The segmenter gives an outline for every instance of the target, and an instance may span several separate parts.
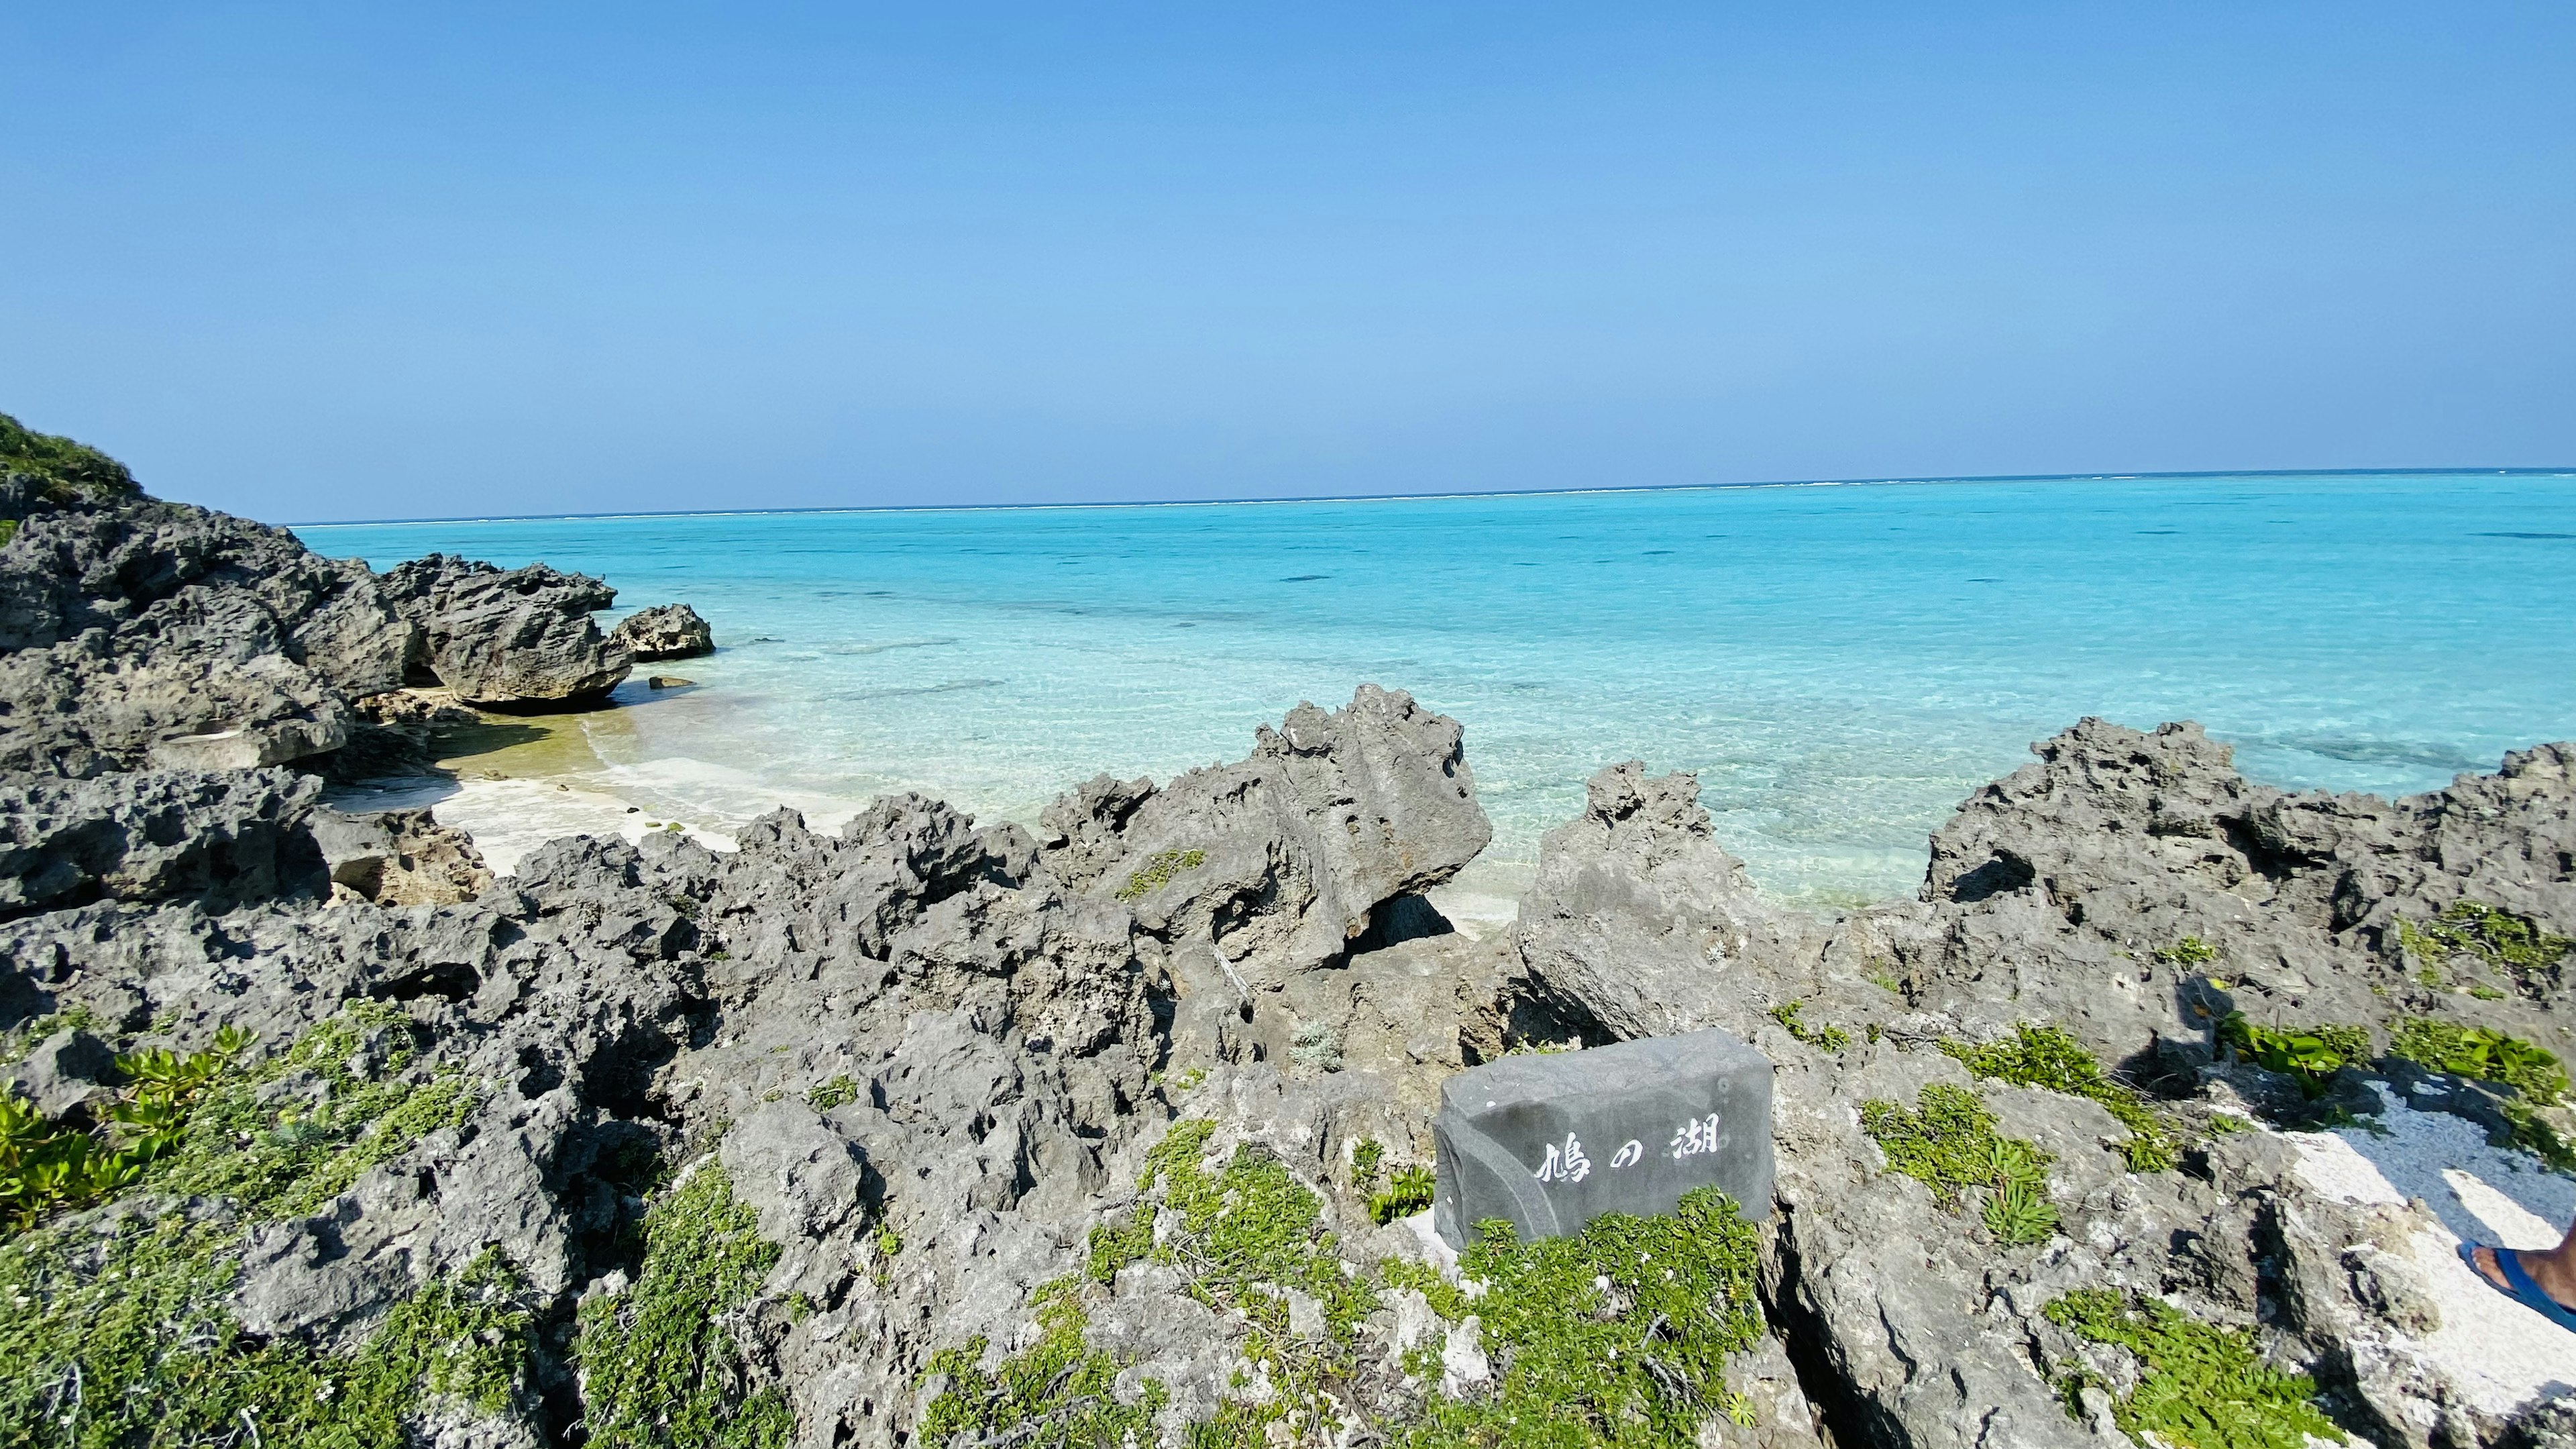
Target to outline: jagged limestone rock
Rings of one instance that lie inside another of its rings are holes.
[[[590,615],[613,604],[616,591],[597,579],[533,564],[510,570],[449,555],[433,555],[398,566],[382,578],[386,594],[419,631],[410,663],[424,668],[460,702],[481,706],[556,705],[602,697],[627,675],[633,662],[625,645],[603,635]]]
[[[633,659],[641,661],[695,657],[712,653],[715,648],[710,625],[685,602],[642,609],[620,620],[611,632],[611,639],[625,646]]]

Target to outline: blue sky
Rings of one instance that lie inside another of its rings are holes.
[[[11,6],[1,10],[0,410],[114,450],[156,491],[274,520],[640,509],[1302,495],[2072,471],[2576,464],[2576,6],[2327,4],[1684,6],[1473,5]]]

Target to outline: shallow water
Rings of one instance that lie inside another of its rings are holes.
[[[1991,481],[1293,503],[683,516],[312,526],[296,530],[317,550],[385,566],[435,549],[601,574],[631,607],[685,598],[712,621],[723,649],[711,658],[640,667],[698,681],[696,690],[619,692],[633,706],[584,721],[609,786],[672,817],[723,830],[780,796],[833,801],[916,787],[982,815],[1030,820],[1052,794],[1098,771],[1158,777],[1246,752],[1254,728],[1304,699],[1338,705],[1364,679],[1403,689],[1466,722],[1469,759],[1498,838],[1477,876],[1506,893],[1600,764],[1632,757],[1698,773],[1721,838],[1770,890],[1832,901],[1909,892],[1920,879],[1927,835],[1970,789],[2027,761],[2025,746],[2090,713],[2137,725],[2190,717],[2233,744],[2247,773],[2282,784],[2395,793],[2432,788],[2530,742],[2576,736],[2576,647],[2567,582],[2576,576],[2576,476],[2494,473]]]

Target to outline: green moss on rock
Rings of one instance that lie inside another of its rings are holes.
[[[1162,887],[1181,874],[1204,865],[1206,854],[1202,849],[1159,851],[1142,864],[1115,893],[1115,898],[1124,902],[1133,902]]]

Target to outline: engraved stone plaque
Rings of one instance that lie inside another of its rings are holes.
[[[1686,1191],[1712,1184],[1735,1199],[1748,1220],[1763,1221],[1772,1213],[1772,1066],[1768,1059],[1729,1032],[1709,1030],[1564,1053],[1515,1056],[1459,1073],[1445,1083],[1435,1128],[1437,1185],[1433,1225],[1451,1246],[1464,1248],[1485,1218],[1509,1219],[1523,1240],[1574,1233],[1603,1213],[1657,1214],[1670,1211]]]

